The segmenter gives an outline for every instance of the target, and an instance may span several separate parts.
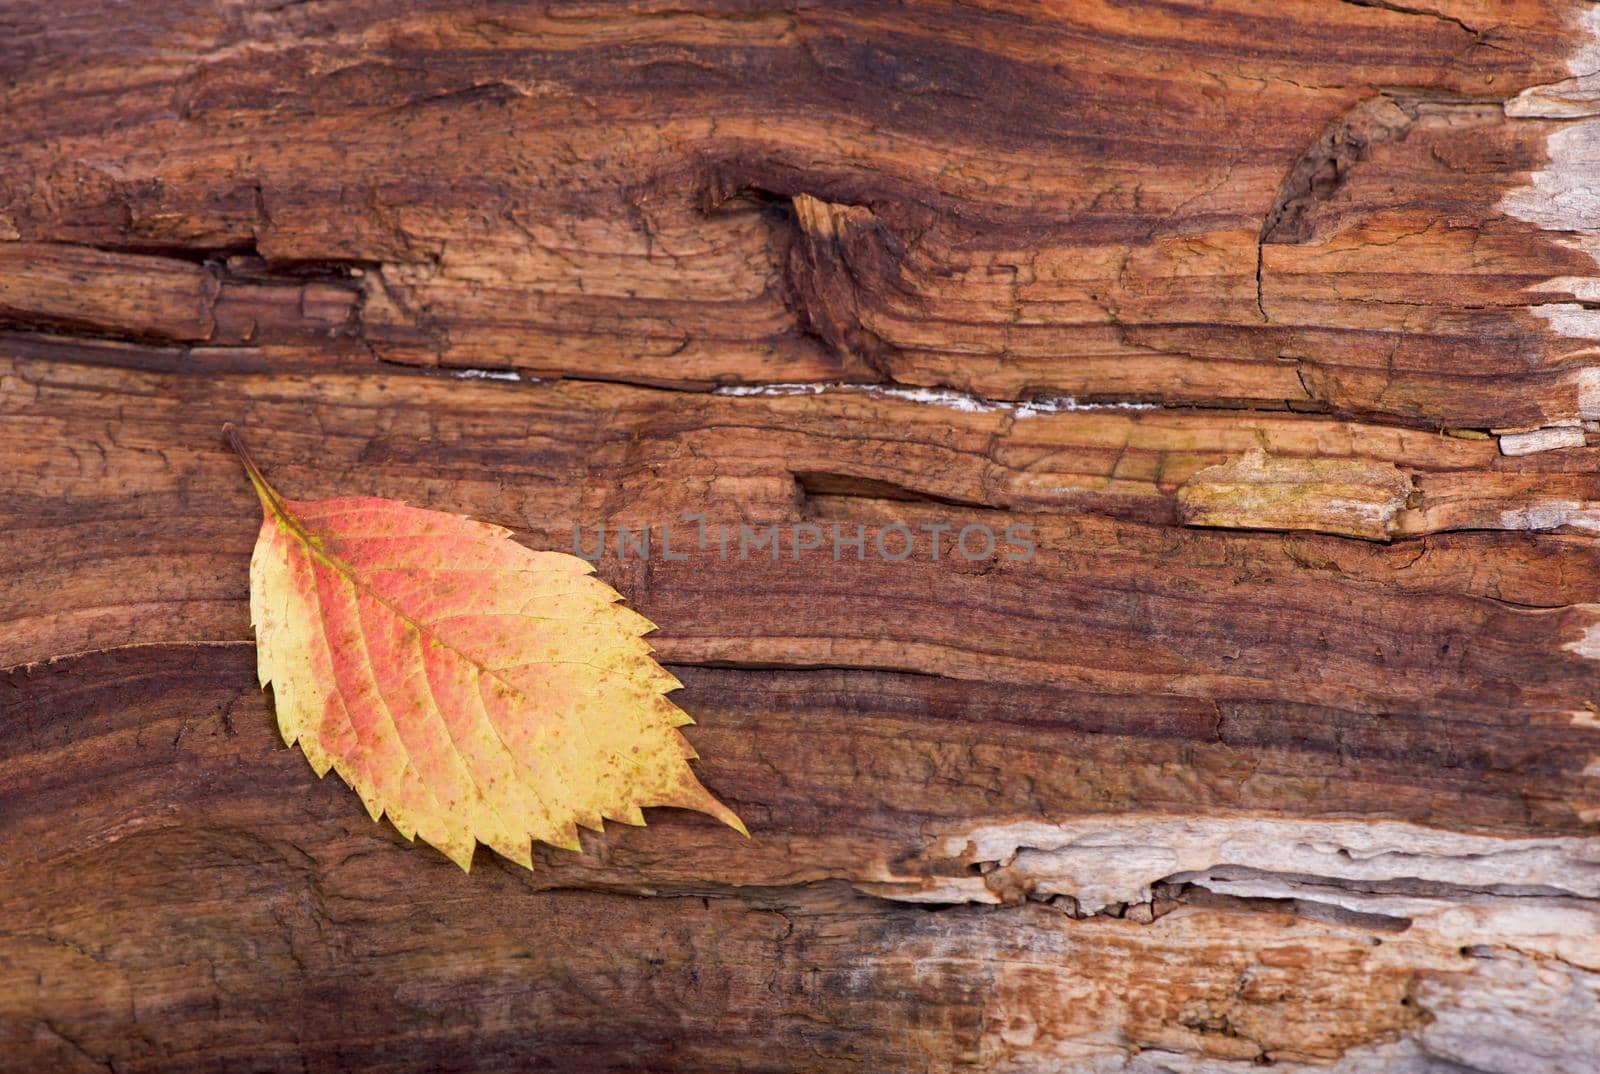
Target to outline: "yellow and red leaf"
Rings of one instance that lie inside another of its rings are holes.
[[[656,663],[642,635],[654,629],[574,555],[523,548],[504,528],[391,500],[359,497],[303,502],[282,499],[250,460],[230,425],[226,431],[262,502],[264,517],[251,564],[251,605],[261,685],[272,684],[280,732],[288,745],[299,745],[319,777],[333,769],[358,793],[374,821],[385,814],[407,839],[419,836],[468,869],[478,841],[530,868],[532,839],[578,850],[577,825],[598,830],[604,818],[643,825],[642,807],[675,806],[706,812],[744,833],[741,821],[698,782],[687,761],[697,756],[677,729],[694,721],[664,696],[681,684]]]

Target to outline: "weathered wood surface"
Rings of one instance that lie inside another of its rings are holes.
[[[0,1070],[607,1070],[1239,1072],[1591,1072],[1600,1053],[1600,467],[1596,231],[1600,226],[1600,7],[1558,0],[871,4],[96,4],[4,5],[0,16],[0,826]],[[218,433],[235,421],[286,493],[386,495],[507,525],[535,547],[571,548],[574,526],[660,525],[697,512],[715,526],[1031,526],[1031,559],[805,554],[601,559],[599,571],[663,629],[651,640],[681,680],[702,780],[750,823],[749,842],[698,816],[658,809],[647,828],[585,833],[582,855],[537,847],[531,874],[482,851],[470,875],[367,818],[354,795],[281,746],[255,677],[246,596],[256,502]]]

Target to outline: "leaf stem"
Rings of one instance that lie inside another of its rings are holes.
[[[264,476],[243,444],[233,423],[227,421],[223,427],[223,436],[228,445],[240,460],[264,505],[275,514],[284,517],[285,513],[281,498]]]

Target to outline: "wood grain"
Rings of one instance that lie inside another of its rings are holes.
[[[881,4],[166,3],[125,7],[0,4],[0,16],[0,814],[0,1070],[1008,1071],[1574,1074],[1600,1050],[1600,477],[1595,148],[1600,142],[1596,11],[1556,0],[1160,0]],[[354,794],[281,745],[256,674],[246,595],[255,499],[218,434],[234,421],[277,486],[293,498],[379,494],[508,526],[530,547],[568,549],[607,534],[597,570],[662,629],[650,640],[679,679],[701,780],[750,824],[750,841],[675,809],[585,836],[581,855],[537,847],[531,874],[481,852],[470,875],[366,816]],[[966,527],[1026,538],[971,557],[955,542]],[[778,532],[777,547],[738,554],[739,529]],[[653,540],[649,557],[618,548],[619,529]],[[914,539],[903,559],[877,550],[895,532]]]

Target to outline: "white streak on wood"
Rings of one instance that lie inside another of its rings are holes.
[[[1573,380],[1576,390],[1580,417],[1587,420],[1600,419],[1600,368],[1579,369],[1574,375]]]
[[[1544,303],[1531,306],[1531,311],[1547,323],[1551,330],[1564,337],[1587,340],[1600,340],[1600,310],[1592,309],[1577,303]]]
[[[1499,436],[1499,444],[1502,455],[1519,456],[1559,449],[1586,446],[1585,433],[1581,427],[1569,426],[1558,426]]]
[[[1116,410],[1144,410],[1157,409],[1157,404],[1149,403],[1120,402],[1108,403],[1081,403],[1071,397],[1056,397],[1032,400],[1017,407],[1016,416],[1020,419],[1051,413],[1081,411]]]
[[[1553,132],[1546,143],[1547,162],[1546,167],[1534,174],[1530,185],[1510,192],[1501,200],[1500,209],[1512,217],[1533,223],[1549,231],[1593,233],[1600,227],[1600,189],[1593,181],[1595,164],[1600,161],[1600,118],[1574,122]]]
[[[1554,83],[1530,87],[1505,104],[1504,111],[1508,117],[1521,118],[1569,119],[1600,115],[1600,8],[1589,6],[1579,15],[1577,29],[1585,35],[1584,44],[1567,64],[1573,77]]]
[[[1544,501],[1524,507],[1503,511],[1500,516],[1500,526],[1507,530],[1549,531],[1565,528],[1585,532],[1600,533],[1600,503],[1572,501]]]
[[[479,379],[513,381],[520,381],[522,378],[520,374],[514,371],[469,368],[453,370],[451,375],[458,379]]]
[[[1528,288],[1530,291],[1568,295],[1580,302],[1600,302],[1600,279],[1589,277],[1563,276],[1553,278]],[[1594,243],[1581,246],[1587,250],[1594,248]]]
[[[1469,889],[1535,889],[1588,898],[1600,897],[1600,839],[1565,836],[1512,838],[1435,829],[1398,821],[1310,820],[1264,816],[1174,818],[1163,815],[1126,814],[1051,824],[1035,821],[980,825],[944,836],[933,846],[929,856],[968,863],[997,861],[999,867],[987,874],[940,880],[940,902],[965,893],[963,901],[990,902],[995,890],[1018,886],[1039,896],[1070,895],[1089,913],[1113,904],[1148,902],[1152,884],[1179,875],[1230,867],[1322,878],[1330,882],[1419,881],[1446,883]],[[907,896],[923,884],[884,875],[883,884],[905,883]],[[1585,638],[1600,660],[1599,622]]]
[[[1574,652],[1588,659],[1595,660],[1600,660],[1600,617],[1587,627],[1582,637],[1563,646],[1565,650]],[[1584,607],[1593,609],[1596,613],[1600,615],[1600,605],[1589,605]]]
[[[1529,88],[1505,104],[1505,115],[1514,118],[1569,120],[1551,133],[1546,142],[1547,165],[1532,177],[1531,185],[1509,192],[1500,203],[1501,212],[1560,235],[1554,241],[1588,254],[1600,267],[1600,185],[1594,178],[1600,171],[1600,6],[1586,5],[1574,10],[1573,29],[1580,43],[1567,63],[1572,77],[1558,82]],[[1543,320],[1554,335],[1585,342],[1566,358],[1591,354],[1600,338],[1600,311],[1584,305],[1600,297],[1600,277],[1564,275],[1529,288],[1532,293],[1569,295],[1574,301],[1530,302],[1530,311]],[[1600,418],[1600,370],[1585,367],[1568,376],[1575,392],[1574,411],[1579,418]],[[1574,434],[1564,433],[1546,437],[1527,436],[1500,443],[1507,455],[1549,449],[1535,445],[1546,442],[1556,446],[1571,446]]]
[[[716,388],[712,394],[734,397],[775,397],[853,393],[945,408],[966,413],[1011,412],[1018,418],[1068,411],[1135,410],[1157,409],[1158,404],[1134,402],[1081,403],[1071,397],[1056,397],[1023,401],[996,400],[954,390],[917,387],[910,388],[843,382],[792,382],[754,385],[733,385]]]

